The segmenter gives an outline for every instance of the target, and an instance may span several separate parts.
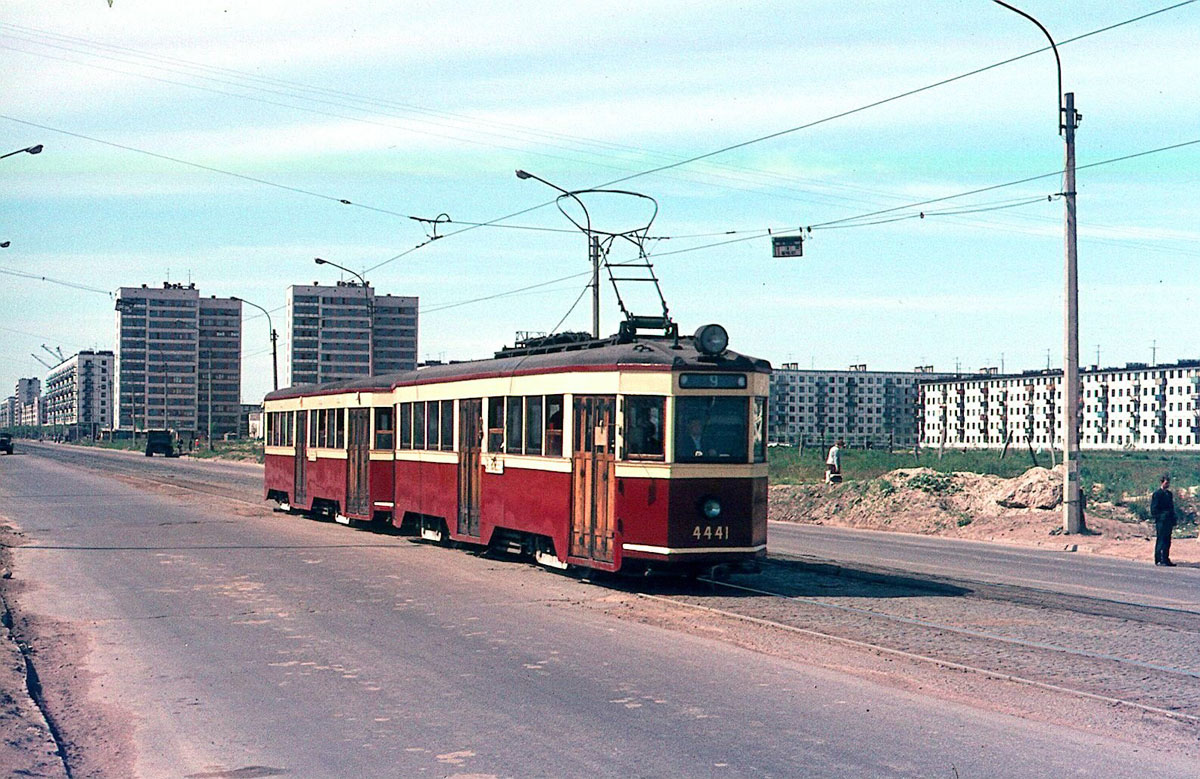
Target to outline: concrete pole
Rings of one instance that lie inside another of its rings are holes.
[[[1080,409],[1079,384],[1078,283],[1077,274],[1077,227],[1075,165],[1075,133],[1078,118],[1075,111],[1073,93],[1065,93],[1064,122],[1066,153],[1064,191],[1065,207],[1065,325],[1064,408],[1065,412],[1063,461],[1065,470],[1063,508],[1063,531],[1069,534],[1081,533],[1084,528],[1080,502],[1079,413]]]

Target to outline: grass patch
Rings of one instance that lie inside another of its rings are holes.
[[[1081,483],[1090,500],[1125,504],[1138,516],[1148,515],[1148,495],[1155,489],[1162,474],[1169,472],[1181,511],[1181,527],[1186,512],[1191,513],[1195,501],[1180,494],[1190,488],[1200,490],[1200,453],[1085,451],[1081,461]],[[939,473],[962,471],[1011,478],[1022,474],[1034,464],[1027,450],[1010,450],[1004,459],[1000,459],[998,450],[976,451],[946,450],[940,458],[936,450],[922,450],[918,458],[912,451],[899,452],[842,449],[842,476],[849,482],[876,479],[888,472],[900,468],[927,467]],[[826,450],[810,446],[802,453],[794,447],[770,447],[769,452],[769,476],[771,484],[802,484],[823,482]],[[1043,452],[1037,456],[1038,465],[1050,467],[1049,453]],[[937,484],[931,481],[926,490],[936,494]],[[889,487],[896,487],[890,484],[876,487],[886,495]]]

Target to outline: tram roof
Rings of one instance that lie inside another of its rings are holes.
[[[552,372],[589,371],[609,369],[658,370],[692,370],[701,371],[771,373],[769,361],[726,350],[722,355],[712,356],[699,352],[690,337],[679,338],[677,347],[673,338],[643,338],[622,344],[614,339],[593,342],[568,350],[525,354],[428,366],[419,369],[319,384],[296,385],[267,393],[265,400],[274,400],[312,395],[321,395],[360,391],[385,392],[400,386]]]

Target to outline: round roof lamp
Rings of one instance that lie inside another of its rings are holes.
[[[694,345],[698,351],[706,355],[714,356],[723,353],[728,345],[728,333],[720,324],[708,324],[698,328],[693,337]]]

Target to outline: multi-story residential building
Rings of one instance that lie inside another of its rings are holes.
[[[113,427],[128,430],[165,429],[209,434],[210,407],[213,437],[236,431],[240,399],[241,302],[231,299],[201,298],[194,285],[164,283],[163,287],[121,287],[116,306],[118,313],[117,366],[117,418]]]
[[[197,386],[197,431],[206,436],[219,437],[227,433],[239,434],[241,407],[241,360],[242,304],[240,300],[214,297],[199,299],[198,377]]]
[[[41,383],[39,378],[19,378],[16,384],[15,397],[16,401],[14,415],[15,425],[26,426],[38,426],[42,424],[42,412]]]
[[[98,431],[111,429],[113,419],[115,370],[115,358],[112,351],[81,351],[53,368],[47,376],[43,398],[45,424],[65,427],[64,434],[73,438],[94,436]]]
[[[774,370],[771,378],[768,408],[768,440],[773,443],[796,445],[823,445],[842,438],[850,447],[910,447],[917,442],[918,397],[917,381],[934,375],[931,368],[923,367],[911,372],[868,371],[865,365],[852,366],[847,370],[800,369],[796,363],[786,363]]]
[[[17,424],[17,406],[15,394],[0,400],[0,429],[14,428]]]
[[[1005,446],[1062,447],[1064,420],[1061,370],[1027,371],[1018,375],[999,375],[990,370],[985,374],[921,383],[922,426],[921,439],[923,446],[950,446],[958,448],[1000,448]],[[1200,446],[1200,359],[1152,367],[1142,363],[1131,363],[1122,368],[1093,368],[1080,370],[1080,447],[1095,449],[1194,449]]]
[[[310,285],[294,285],[289,288],[289,306],[291,357],[291,381],[292,385],[323,383],[366,375],[370,372],[377,374],[416,369],[418,322],[418,297],[377,295],[372,287],[352,282],[338,282],[336,286]]]

